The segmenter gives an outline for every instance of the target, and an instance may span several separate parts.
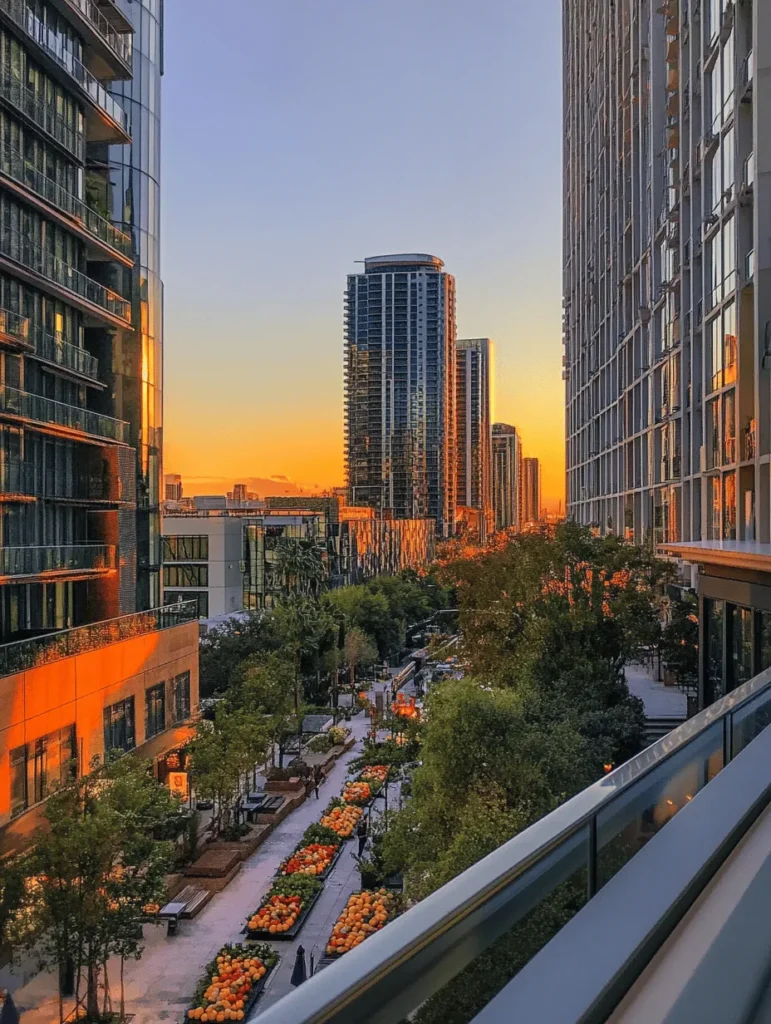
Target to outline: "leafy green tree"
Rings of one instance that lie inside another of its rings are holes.
[[[324,595],[323,603],[335,616],[343,616],[349,627],[358,627],[375,641],[380,659],[397,659],[401,654],[405,640],[406,628],[404,620],[394,616],[384,593],[374,593],[365,585],[339,588]]]
[[[378,661],[378,650],[374,640],[356,626],[346,633],[343,652],[344,662],[350,674],[350,685],[355,687],[356,669],[370,667]]]
[[[316,597],[322,588],[325,576],[324,565],[320,549],[315,542],[308,540],[295,540],[288,538],[279,538],[276,545],[276,572],[286,596],[297,595],[305,597]]]
[[[199,647],[200,677],[200,692],[202,697],[207,698],[227,691],[233,678],[243,662],[255,656],[267,654],[279,650],[281,639],[274,627],[273,618],[269,613],[251,613],[239,621],[229,622],[209,631],[201,639]]]
[[[698,682],[698,644],[699,640],[698,605],[696,596],[690,593],[686,593],[678,598],[669,600],[669,618],[662,631],[661,653],[666,665],[674,674],[679,685],[685,689],[694,689]]]

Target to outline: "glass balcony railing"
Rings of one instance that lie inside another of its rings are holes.
[[[707,708],[507,842],[420,902],[354,949],[313,976],[260,1014],[261,1024],[283,1024],[287,1021],[314,1021],[329,1024],[364,1024],[365,1020],[403,1021],[497,940],[569,882],[577,895],[570,901],[574,915],[642,851],[651,840],[697,800],[714,782],[728,800],[731,793],[718,783],[727,766],[730,775],[736,760],[771,724],[771,672],[765,671]],[[512,1012],[484,1020],[607,1020],[609,1015],[548,1013],[531,1006],[529,1013]],[[567,985],[585,996],[582,973],[571,972]],[[766,797],[753,808],[768,807],[766,777],[757,782]],[[757,816],[744,811],[745,831]],[[668,930],[660,929],[660,937],[669,935],[676,921],[670,918]],[[676,859],[683,848],[676,843],[669,855]],[[542,927],[544,946],[553,933]],[[703,843],[706,832],[698,831],[694,842]],[[611,942],[625,933],[611,929]],[[636,892],[637,907],[646,895]],[[752,772],[763,771],[753,761]],[[632,909],[620,906],[622,916]],[[650,878],[651,892],[658,884]]]
[[[16,149],[9,145],[0,143],[0,172],[36,194],[56,208],[78,220],[84,228],[101,241],[128,257],[132,257],[132,242],[131,238],[89,207],[85,202],[42,173]]]
[[[37,395],[0,385],[0,412],[16,416],[23,419],[45,424],[52,424],[121,443],[128,444],[129,434],[129,423],[90,410],[70,405]]]
[[[6,458],[0,462],[0,495],[18,495],[29,496],[34,495],[34,466],[14,458]]]
[[[121,128],[126,135],[130,135],[130,127],[128,115],[114,98],[77,57],[64,47],[62,37],[43,23],[27,5],[26,0],[0,0],[0,8],[51,58],[64,68],[93,103],[108,117]]]
[[[16,108],[64,147],[82,164],[85,159],[85,137],[83,132],[68,124],[64,117],[57,113],[53,106],[40,97],[14,74],[6,63],[0,66],[0,92],[5,100]]]
[[[83,348],[67,342],[62,338],[30,323],[29,319],[13,311],[0,308],[0,336],[14,339],[21,343],[32,347],[41,358],[96,380],[98,379],[98,360]]]
[[[96,571],[115,568],[115,546],[96,543],[85,543],[76,545],[51,546],[11,547],[0,548],[0,576],[12,577],[23,576],[32,576],[50,572],[83,571]]]
[[[197,601],[187,601],[49,634],[0,646],[0,677],[54,662],[119,642],[191,622],[198,622]]]
[[[72,292],[127,324],[131,323],[131,305],[125,299],[44,249],[28,236],[23,235],[14,229],[0,227],[0,254],[19,263],[65,289]]]
[[[120,33],[116,31],[92,0],[66,0],[70,7],[78,11],[90,24],[94,30],[127,67],[131,69],[132,63],[133,39],[131,33]]]

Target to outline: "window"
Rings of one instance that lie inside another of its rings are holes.
[[[163,546],[163,562],[180,561],[208,561],[209,555],[208,535],[192,535],[190,536],[166,536],[162,538]]]
[[[74,776],[76,769],[75,725],[71,725],[10,751],[10,800],[12,817],[19,815],[29,807],[44,800],[54,791]]]
[[[732,613],[732,666],[733,670],[732,689],[749,680],[752,676],[753,631],[752,627],[753,613],[749,608],[729,606]]]
[[[208,586],[208,565],[163,565],[163,577],[164,587],[203,587]]]
[[[187,671],[176,676],[172,681],[172,710],[173,722],[176,724],[184,721],[190,718],[191,711],[190,700],[190,672]]]
[[[104,727],[104,744],[105,756],[109,751],[116,750],[128,751],[135,747],[134,708],[134,696],[105,708],[103,713]]]
[[[209,599],[208,592],[204,591],[173,591],[164,589],[164,599],[165,603],[170,604],[181,602],[197,601],[198,609],[197,613],[199,618],[208,618],[209,612]]]
[[[723,666],[724,630],[725,602],[721,600],[710,599],[705,601],[705,624],[707,636],[706,669],[706,684],[705,703],[710,704],[725,694]]]
[[[165,727],[165,684],[161,683],[145,690],[145,738],[149,739],[164,731]]]

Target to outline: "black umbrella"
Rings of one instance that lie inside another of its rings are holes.
[[[303,983],[308,978],[305,957],[305,952],[304,948],[301,944],[297,949],[295,962],[291,977],[291,984],[296,987]],[[4,1024],[1,1018],[0,1024]]]
[[[20,1024],[20,1017],[9,992],[0,1006],[0,1024]]]

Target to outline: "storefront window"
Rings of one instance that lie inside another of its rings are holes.
[[[753,614],[751,610],[747,608],[732,606],[732,689],[752,678],[752,661],[753,631],[752,626]]]
[[[770,667],[771,667],[771,611],[761,611],[759,615],[760,641],[760,657],[759,672]]]
[[[722,600],[708,599],[705,604],[707,643],[706,654],[705,705],[711,704],[725,693],[723,669],[724,624],[725,604]]]

